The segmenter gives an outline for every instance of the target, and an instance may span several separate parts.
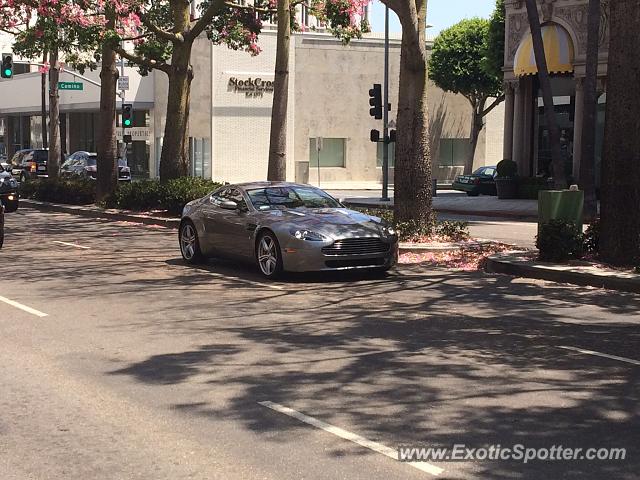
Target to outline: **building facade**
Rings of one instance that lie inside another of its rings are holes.
[[[322,30],[292,35],[289,88],[287,178],[328,188],[376,188],[382,180],[382,147],[370,141],[370,129],[382,129],[382,122],[369,117],[369,89],[383,78],[384,44],[382,36],[371,34],[345,45]],[[276,45],[276,30],[267,28],[260,35],[261,54],[256,57],[213,44],[203,37],[197,40],[191,57],[194,72],[189,123],[189,139],[192,174],[220,181],[238,182],[266,178]],[[125,102],[132,103],[135,113],[132,144],[128,145],[127,158],[135,177],[157,177],[166,119],[167,77],[157,70],[142,78],[133,67],[125,66],[125,74],[131,79]],[[434,177],[445,182],[460,173],[469,147],[471,108],[463,96],[445,93],[430,83],[429,98],[434,159]],[[31,71],[0,82],[0,116],[5,126],[5,144],[9,154],[20,148],[37,147],[42,144],[40,112],[40,75],[34,66]],[[96,150],[100,88],[65,70],[60,80],[84,82],[83,91],[60,91],[63,149],[69,153],[78,150]],[[503,112],[501,107],[489,114],[475,154],[475,165],[496,164],[502,157]],[[396,119],[400,51],[400,38],[392,38],[390,50],[390,119]],[[86,77],[98,83],[98,72],[88,72]],[[393,148],[391,144],[391,164],[393,168]]]
[[[521,0],[506,0],[505,85],[504,158],[512,159],[518,164],[520,175],[552,175],[549,135],[544,114],[525,2]],[[580,167],[583,117],[583,87],[586,65],[588,0],[539,0],[538,5],[543,34],[546,58],[551,79],[556,116],[561,132],[561,145],[567,173],[577,180]],[[608,18],[608,1],[602,1],[598,74],[598,131],[596,141],[596,163],[600,162],[604,129],[609,29]]]

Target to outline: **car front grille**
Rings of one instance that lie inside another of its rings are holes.
[[[372,237],[366,238],[354,238],[339,240],[335,241],[332,245],[321,248],[324,255],[338,256],[366,255],[387,253],[390,249],[390,244],[383,242],[380,238]]]

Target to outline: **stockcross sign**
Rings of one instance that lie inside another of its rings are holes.
[[[83,83],[79,82],[59,82],[57,87],[61,90],[69,90],[82,91],[83,89]]]
[[[262,97],[266,93],[273,93],[274,89],[274,84],[273,80],[264,80],[261,78],[255,78],[239,79],[235,77],[230,77],[228,84],[228,90],[237,93],[244,93],[248,97]]]

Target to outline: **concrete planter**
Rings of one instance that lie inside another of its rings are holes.
[[[516,199],[518,195],[518,184],[516,178],[497,178],[495,179],[497,195],[498,199]]]

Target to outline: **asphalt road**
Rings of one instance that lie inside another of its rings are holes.
[[[0,479],[5,480],[46,479],[420,479],[424,478],[471,479],[637,479],[640,468],[640,296],[499,276],[402,267],[387,277],[298,275],[277,283],[265,283],[252,268],[212,260],[203,267],[188,267],[180,261],[175,231],[24,209],[7,216],[7,239],[0,253]],[[458,444],[479,447],[494,443],[535,447],[626,447],[626,460],[549,462],[473,461],[405,464],[382,454],[403,445],[433,446]]]

